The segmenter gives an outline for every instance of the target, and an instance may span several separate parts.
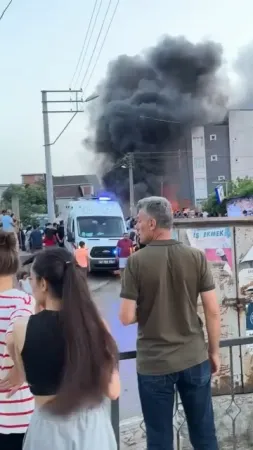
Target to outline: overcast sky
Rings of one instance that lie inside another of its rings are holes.
[[[0,86],[1,95],[0,130],[1,159],[0,168],[0,184],[19,182],[21,173],[39,173],[45,171],[41,106],[41,89],[68,89],[81,49],[95,0],[14,0],[0,24],[0,53],[1,57]],[[169,34],[173,36],[182,35],[195,42],[204,38],[211,38],[222,43],[227,60],[231,61],[236,55],[239,48],[252,40],[252,27],[253,5],[252,0],[242,0],[238,2],[227,0],[179,0],[175,1],[163,0],[120,0],[118,9],[100,58],[85,95],[88,96],[94,92],[97,84],[105,75],[108,62],[123,53],[133,55],[145,48],[155,44],[162,35]],[[91,154],[81,144],[86,135],[85,113],[77,116],[67,131],[52,149],[53,174],[60,175],[90,173],[95,172]],[[62,115],[50,115],[50,133],[52,142],[71,116]],[[90,53],[94,46],[109,0],[104,0],[90,47]],[[0,0],[0,13],[9,1]],[[84,74],[89,60],[89,53],[80,76]],[[112,0],[111,13],[118,0]]]

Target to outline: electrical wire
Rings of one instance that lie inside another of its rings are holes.
[[[112,1],[113,0],[110,0],[108,4],[108,6],[102,22],[102,24],[95,43],[92,53],[90,57],[88,65],[81,82],[80,84],[80,88],[82,88],[85,79],[87,75],[92,62],[92,60],[96,50],[100,37],[103,30],[106,19],[109,12]]]
[[[88,87],[98,62],[106,40],[110,30],[111,26],[116,14],[119,4],[120,0],[118,0],[116,4],[110,21],[108,26],[103,40],[98,53],[97,57],[90,74],[87,82],[83,90],[86,91],[87,87]]]
[[[97,21],[101,8],[103,1],[104,0],[100,0],[99,6],[97,11],[96,14],[94,22],[92,28],[85,51],[83,52],[83,56],[81,62],[78,73],[75,83],[76,86],[83,68],[84,64],[88,51],[89,47],[93,34]]]
[[[168,120],[156,118],[151,116],[141,115],[138,117],[143,118],[150,119],[154,121],[167,123],[182,124],[182,123],[178,121]]]
[[[2,20],[4,16],[11,4],[13,0],[10,0],[9,2],[2,12],[0,16],[0,22]]]
[[[83,54],[88,37],[91,26],[95,12],[98,2],[98,0],[96,0],[93,9],[88,26],[86,33],[81,50],[75,70],[72,78],[70,83],[70,87],[71,87],[74,81],[79,65]]]

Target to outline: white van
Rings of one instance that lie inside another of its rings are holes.
[[[85,199],[81,198],[77,200],[71,201],[67,207],[67,249],[73,249],[73,242],[77,248],[81,240],[85,243],[88,249],[90,257],[90,267],[91,271],[109,270],[115,270],[119,267],[116,257],[116,247],[118,241],[126,231],[126,226],[122,210],[118,202],[112,200],[108,197]]]

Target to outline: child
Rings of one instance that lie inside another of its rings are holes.
[[[29,274],[25,271],[23,271],[18,274],[18,276],[19,288],[23,291],[30,295],[32,295],[32,291],[31,286],[29,280]]]
[[[88,250],[85,246],[85,243],[82,241],[80,241],[79,246],[80,247],[76,249],[74,253],[75,253],[75,257],[78,264],[78,265],[84,269],[86,273],[89,265],[89,257]]]

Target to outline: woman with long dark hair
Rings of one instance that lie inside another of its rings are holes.
[[[62,248],[50,248],[36,255],[32,265],[30,282],[39,312],[26,321],[17,322],[14,328],[15,344],[20,373],[23,368],[26,379],[35,398],[36,407],[24,443],[24,450],[66,450],[72,448],[76,450],[116,450],[116,443],[109,416],[104,403],[105,396],[115,400],[119,396],[120,388],[118,369],[118,357],[116,344],[99,314],[90,296],[85,274],[77,264],[72,254]]]

